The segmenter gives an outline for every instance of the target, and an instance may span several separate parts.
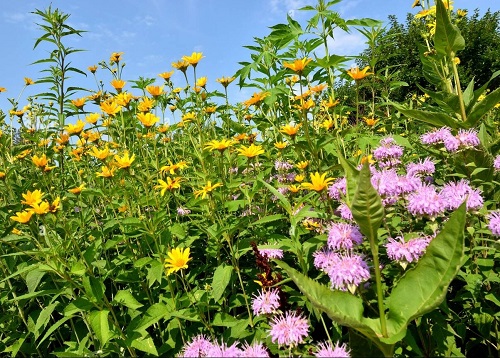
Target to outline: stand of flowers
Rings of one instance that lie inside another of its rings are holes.
[[[380,23],[372,19],[344,20],[331,8],[340,1],[319,2],[301,9],[313,14],[305,25],[287,17],[287,23],[273,26],[268,36],[255,39],[251,57],[233,77],[219,78],[214,86],[203,74],[203,54],[194,52],[174,63],[155,79],[124,80],[126,54],[119,52],[87,70],[96,78],[96,89],[66,88],[59,78],[84,71],[64,65],[73,51],[65,48],[63,37],[81,33],[67,25],[68,15],[52,9],[34,12],[42,19],[40,42],[48,41],[56,47],[49,62],[52,75],[36,82],[26,78],[26,86],[52,84],[51,88],[25,104],[13,100],[9,114],[2,117],[0,136],[0,352],[13,355],[98,356],[274,356],[278,355],[369,356],[491,355],[499,349],[500,292],[498,274],[500,215],[498,204],[500,160],[498,136],[500,89],[461,87],[457,70],[459,51],[466,45],[456,26],[451,2],[438,0],[432,8],[423,4],[417,20],[428,24],[426,62],[431,80],[425,101],[392,102],[390,90],[375,95],[375,87],[383,82],[396,89],[385,69],[377,69],[377,59],[369,59],[371,68],[344,68],[349,58],[330,54],[328,44],[337,28],[373,34]],[[251,99],[231,105],[229,88],[237,78],[240,86],[257,88]],[[114,77],[109,85],[98,82],[101,69]],[[173,84],[173,71],[182,71],[185,82]],[[338,96],[338,85],[350,87],[350,97]]]

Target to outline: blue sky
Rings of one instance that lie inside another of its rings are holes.
[[[135,80],[140,76],[157,78],[157,84],[161,84],[158,73],[172,70],[171,63],[194,51],[203,53],[204,57],[197,68],[198,76],[208,76],[208,89],[222,89],[215,80],[220,77],[233,75],[239,68],[238,62],[249,60],[250,52],[242,46],[253,44],[253,38],[268,35],[270,26],[286,21],[287,13],[303,24],[309,13],[297,11],[301,6],[317,4],[317,0],[188,0],[180,1],[162,0],[80,1],[58,0],[38,0],[34,1],[4,1],[0,10],[0,39],[3,49],[0,59],[0,87],[6,87],[8,92],[0,94],[0,108],[6,112],[11,108],[7,98],[17,98],[24,84],[23,77],[40,78],[43,65],[29,65],[34,61],[47,56],[47,50],[40,48],[33,50],[34,40],[42,34],[35,24],[40,19],[30,13],[36,9],[44,9],[51,5],[70,15],[69,24],[77,29],[88,31],[80,38],[74,38],[69,45],[86,51],[71,56],[72,65],[83,70],[103,60],[108,61],[111,52],[124,52],[123,58],[126,63],[123,73],[123,80]],[[408,12],[418,12],[410,7],[414,0],[344,0],[332,8],[346,19],[368,17],[385,21],[390,14],[396,14],[402,22]],[[364,48],[364,38],[353,30],[350,34],[338,32],[330,50],[333,54],[356,55]],[[468,9],[470,13],[477,7],[482,14],[489,8],[493,11],[500,10],[500,0],[455,0],[455,8]],[[96,85],[92,76],[84,77],[75,75],[71,84],[95,90]],[[242,101],[250,97],[253,89],[245,89],[240,93],[233,82],[230,102]],[[26,104],[25,97],[47,89],[39,86],[27,87],[20,100],[20,107]],[[98,77],[104,81],[109,89],[110,76],[99,69]],[[183,86],[184,82],[181,72],[173,76],[174,83]]]

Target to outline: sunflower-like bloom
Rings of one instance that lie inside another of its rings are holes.
[[[72,100],[71,99],[72,104],[79,109],[82,109],[87,99],[86,97],[82,97],[84,98],[80,98]]]
[[[204,57],[201,52],[194,52],[189,56],[184,56],[183,55],[182,60],[188,62],[191,66],[196,67],[196,66],[200,60]]]
[[[115,63],[119,63],[117,62],[121,61],[121,56],[122,56],[124,52],[113,52],[110,57],[110,62],[111,64]]]
[[[165,260],[164,267],[167,269],[166,274],[168,276],[173,273],[179,271],[179,270],[188,268],[188,261],[192,259],[189,257],[190,253],[190,248],[182,249],[184,248],[175,248],[170,250],[167,254],[169,256]]]
[[[280,128],[280,132],[288,135],[292,137],[296,136],[301,126],[301,123],[300,123],[296,125],[288,124],[287,125]]]
[[[33,85],[35,83],[31,78],[25,77],[24,76],[24,81],[26,86]]]
[[[201,195],[203,200],[210,192],[211,192],[216,188],[222,186],[222,183],[217,183],[213,185],[212,186],[211,181],[207,181],[207,183],[202,189],[194,191],[195,198],[197,198]]]
[[[45,168],[49,161],[46,156],[45,154],[44,154],[39,157],[37,155],[33,155],[32,160],[32,161],[37,167],[41,168]]]
[[[135,154],[133,154],[130,158],[128,150],[127,152],[126,150],[123,155],[120,157],[119,155],[115,155],[114,157],[116,166],[122,169],[124,169],[130,167],[132,163],[135,159]]]
[[[156,98],[162,94],[163,94],[163,90],[164,86],[159,86],[149,85],[151,86],[147,86],[146,89],[151,95],[152,96]]]
[[[286,148],[288,145],[288,143],[283,141],[279,142],[275,142],[274,144],[275,148],[280,149],[280,150]]]
[[[76,195],[80,194],[85,188],[85,184],[83,183],[77,187],[70,189],[68,189],[69,192]]]
[[[75,135],[77,135],[83,131],[85,124],[86,123],[81,120],[79,118],[75,124],[69,124],[65,126],[65,129],[69,135],[77,134]]]
[[[215,80],[220,83],[225,88],[233,81],[235,80],[235,77],[222,77]]]
[[[162,78],[166,81],[170,81],[171,76],[173,75],[174,71],[169,71],[171,72],[164,72],[159,74],[158,76]]]
[[[214,140],[210,141],[205,145],[205,149],[209,149],[210,151],[217,150],[221,152],[221,153],[226,149],[235,143],[232,139],[223,139],[221,140]]]
[[[30,206],[36,203],[40,203],[44,194],[45,193],[42,193],[40,189],[39,189],[32,191],[34,192],[29,191],[25,194],[23,193],[22,195],[24,199],[24,200],[20,203],[25,204]]]
[[[357,81],[363,79],[368,76],[374,74],[370,72],[366,72],[371,68],[368,66],[367,66],[362,70],[358,69],[360,68],[356,66],[348,70],[347,73],[351,78]]]
[[[138,104],[137,109],[141,112],[148,112],[153,108],[154,104],[154,99],[148,98],[149,97],[144,97]]]
[[[169,165],[163,166],[160,168],[160,172],[164,174],[165,173],[168,171],[171,175],[174,175],[176,170],[181,170],[187,168],[188,166],[186,161],[181,161],[177,163],[173,164],[169,159]]]
[[[105,160],[111,153],[110,152],[109,147],[106,146],[104,149],[99,149],[96,147],[94,145],[89,153],[89,154],[96,158],[101,160]]]
[[[110,116],[114,116],[119,112],[121,111],[122,107],[118,105],[115,101],[106,101],[100,104],[100,109],[104,112]]]
[[[111,168],[108,167],[104,165],[104,166],[101,167],[101,172],[96,173],[96,176],[101,177],[108,178],[114,176],[114,172],[116,169],[115,167]]]
[[[334,180],[334,178],[328,177],[330,178],[326,178],[326,173],[320,174],[317,172],[313,174],[311,172],[310,176],[311,182],[309,183],[302,183],[301,185],[303,188],[320,192],[327,188],[328,184]]]
[[[154,187],[157,189],[161,189],[161,196],[165,196],[164,195],[167,190],[171,191],[175,189],[179,189],[180,187],[180,183],[182,180],[182,178],[178,177],[172,179],[172,178],[167,176],[166,181],[159,179],[158,182],[159,184]]]
[[[24,224],[28,222],[33,214],[33,212],[28,210],[27,211],[17,212],[15,216],[10,216],[11,220],[19,222]]]
[[[117,104],[124,107],[127,107],[132,99],[133,99],[133,95],[131,93],[127,92],[122,92],[117,95],[116,95],[114,99]]]
[[[190,63],[184,60],[179,60],[181,61],[174,62],[171,64],[174,68],[179,70],[184,73],[185,73],[190,64]]]
[[[254,93],[251,98],[243,102],[243,103],[247,108],[251,106],[251,105],[255,105],[258,106],[263,100],[263,99],[269,95],[269,92],[261,92],[257,93]]]
[[[115,89],[119,94],[122,91],[126,84],[126,81],[119,79],[113,79],[110,83]]]
[[[296,167],[301,170],[304,170],[309,165],[309,161],[301,161],[296,164]]]
[[[43,215],[49,212],[50,210],[50,206],[49,202],[45,201],[37,203],[35,203],[33,204],[29,210],[39,215]]]
[[[190,122],[195,119],[196,119],[196,114],[193,112],[189,112],[185,114],[183,114],[181,118],[182,122],[186,123]]]
[[[286,63],[288,62],[283,63],[283,66],[290,69],[300,75],[304,70],[306,66],[306,65],[312,61],[312,59],[308,58],[304,58],[302,59],[298,59],[296,60],[292,63]]]
[[[262,149],[262,146],[256,145],[252,143],[250,146],[242,146],[238,149],[239,155],[244,156],[248,158],[252,158],[264,153],[265,153],[264,149]]]
[[[149,128],[159,121],[159,117],[151,113],[147,112],[148,113],[141,113],[143,112],[137,114],[138,121],[139,120],[144,126]]]

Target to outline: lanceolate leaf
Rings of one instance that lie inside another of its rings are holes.
[[[456,52],[465,48],[465,41],[456,25],[452,24],[447,10],[442,1],[436,1],[436,27],[434,40],[435,48],[438,53],[450,56],[451,54]]]
[[[286,271],[289,277],[293,280],[300,290],[316,308],[327,314],[329,318],[341,325],[353,328],[375,343],[380,350],[387,356],[390,356],[393,350],[393,344],[386,344],[380,341],[381,335],[379,319],[365,318],[364,313],[363,301],[358,297],[346,292],[338,291],[333,291],[325,285],[323,285],[302,274],[282,261],[276,260],[277,264]]]
[[[467,128],[471,128],[476,126],[477,124],[487,112],[491,110],[494,106],[500,102],[500,88],[496,89],[489,94],[481,101],[476,104],[472,109],[468,115],[467,120],[464,124]]]
[[[353,164],[346,160],[338,148],[338,157],[341,164],[345,172],[346,182],[346,203],[350,206],[355,194],[356,190],[357,180],[358,182],[359,171],[355,168]]]
[[[367,162],[363,167],[359,175],[357,189],[351,205],[351,212],[362,233],[369,238],[371,242],[377,242],[375,240],[377,236],[377,230],[381,225],[384,215],[383,205],[380,197],[374,187],[372,186],[370,176],[370,170]]]
[[[436,112],[432,112],[420,110],[409,109],[399,104],[392,102],[389,103],[406,116],[432,125],[437,127],[446,126],[456,129],[462,127],[464,122],[461,122],[454,118],[444,113]]]
[[[463,203],[451,216],[440,233],[433,239],[427,248],[426,252],[414,268],[407,271],[390,294],[388,305],[389,310],[388,323],[392,338],[385,339],[385,343],[396,343],[397,336],[404,336],[408,323],[414,319],[436,308],[444,299],[449,285],[456,275],[460,268],[464,249],[464,234],[466,207]]]

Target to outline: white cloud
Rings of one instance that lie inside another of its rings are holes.
[[[329,52],[333,54],[345,56],[353,56],[358,55],[366,48],[365,39],[363,35],[353,29],[350,33],[345,32],[341,30],[337,30],[334,34],[334,39],[329,39],[327,43],[329,48]]]
[[[285,14],[289,14],[294,19],[297,10],[307,5],[312,5],[316,3],[315,1],[307,0],[270,0],[270,9],[271,13],[280,15]]]

